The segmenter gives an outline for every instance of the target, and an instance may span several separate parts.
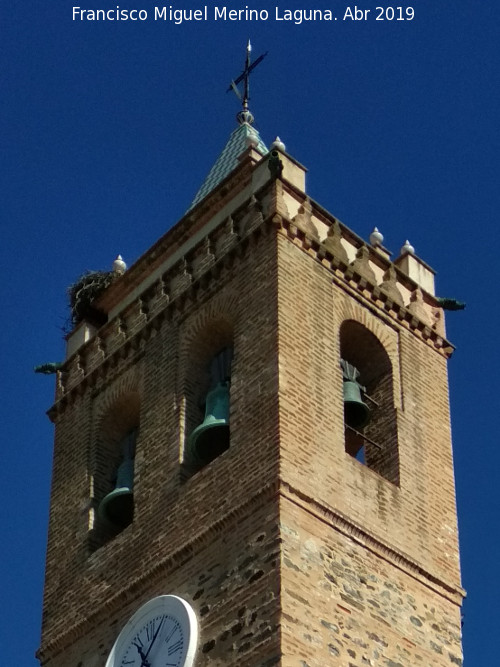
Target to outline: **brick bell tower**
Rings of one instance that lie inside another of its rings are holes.
[[[253,118],[244,103],[237,126],[187,213],[128,270],[118,260],[108,286],[90,304],[74,309],[75,328],[67,339],[67,358],[57,373],[56,400],[49,414],[55,425],[54,465],[40,659],[42,667],[158,667],[162,666],[285,667],[418,667],[461,665],[461,590],[446,367],[453,348],[445,337],[442,301],[434,295],[434,274],[407,243],[393,262],[376,231],[368,244],[305,194],[305,170],[277,139],[268,150],[252,125]],[[190,619],[177,621],[175,611],[149,613],[147,603],[161,595],[180,597]],[[165,636],[169,622],[181,639]]]

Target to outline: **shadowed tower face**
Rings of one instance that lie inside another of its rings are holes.
[[[368,244],[306,195],[305,170],[276,139],[269,152],[247,115],[239,114],[236,128],[186,215],[125,272],[122,265],[87,310],[81,309],[67,343],[67,358],[57,372],[56,400],[49,413],[55,425],[54,465],[40,661],[45,667],[191,666],[403,667],[461,665],[460,582],[446,365],[453,348],[446,339],[442,306],[434,293],[434,274],[408,244],[393,262],[377,236]]]

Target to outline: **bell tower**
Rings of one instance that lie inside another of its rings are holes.
[[[57,370],[55,403],[48,413],[55,426],[54,464],[40,660],[42,667],[159,667],[161,650],[177,665],[236,667],[461,666],[461,590],[446,365],[454,347],[446,340],[442,301],[435,296],[433,271],[407,243],[393,262],[378,231],[366,242],[306,194],[305,169],[277,138],[268,150],[253,125],[247,99],[235,130],[187,213],[128,270],[119,261],[97,292],[75,314],[64,364]],[[134,614],[162,594],[176,597],[196,640],[191,659],[179,657],[181,640],[157,640],[163,621],[132,632],[130,650],[114,644]]]

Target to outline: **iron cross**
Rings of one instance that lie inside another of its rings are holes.
[[[260,56],[251,64],[250,58],[251,50],[252,50],[250,40],[248,40],[246,55],[245,66],[243,72],[234,80],[232,80],[227,92],[233,90],[237,96],[242,102],[244,112],[248,110],[249,92],[249,77],[250,73],[264,58],[268,54],[266,52]],[[236,86],[242,81],[244,81],[244,90],[242,95]]]

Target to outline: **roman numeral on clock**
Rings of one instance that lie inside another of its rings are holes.
[[[146,629],[147,641],[151,641],[154,636],[155,630],[155,620],[152,620],[147,624]]]
[[[169,656],[181,649],[183,645],[183,643],[182,639],[181,639],[176,642],[170,646],[168,648],[168,654]]]
[[[178,627],[177,623],[174,623],[173,625],[166,636],[165,637],[164,642],[168,644],[173,635],[178,628]]]

